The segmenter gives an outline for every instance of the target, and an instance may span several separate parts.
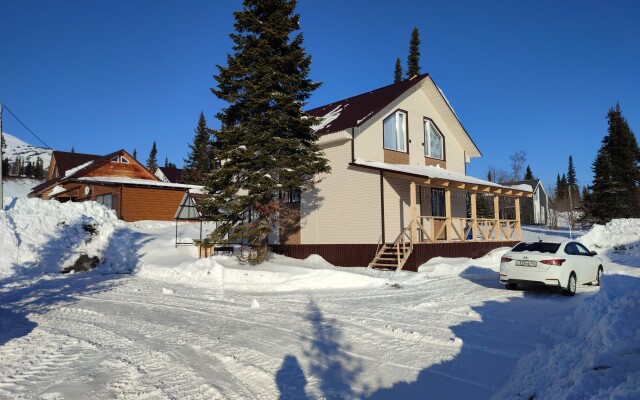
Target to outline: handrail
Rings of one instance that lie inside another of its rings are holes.
[[[428,216],[422,215],[416,217],[416,229],[419,235],[416,242],[423,243],[436,243],[440,241],[441,234],[445,231],[445,222],[450,221],[451,233],[450,240],[462,242],[473,241],[493,241],[512,240],[519,235],[519,220],[513,219],[474,218],[458,217]]]

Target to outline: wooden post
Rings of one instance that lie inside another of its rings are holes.
[[[474,191],[471,194],[471,207],[472,229],[472,236],[471,240],[476,242],[478,233],[477,228],[478,230],[477,217],[477,195]]]
[[[445,190],[445,205],[446,227],[446,241],[451,243],[453,235],[452,223],[451,200],[451,191],[448,187]]]
[[[417,219],[417,205],[416,196],[417,194],[415,181],[410,183],[410,194],[411,214],[412,218],[411,225],[411,242],[415,244],[418,242]]]
[[[520,206],[520,198],[516,196],[515,201],[515,209],[516,229],[516,236],[517,240],[520,241],[521,239],[521,227]]]
[[[499,217],[499,196],[496,194],[494,194],[494,225],[495,223],[494,230],[494,240],[501,240],[500,224]]]

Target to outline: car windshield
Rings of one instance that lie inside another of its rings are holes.
[[[544,253],[556,253],[560,246],[560,243],[539,242],[535,242],[531,243],[521,242],[510,251],[515,252],[532,251]]]

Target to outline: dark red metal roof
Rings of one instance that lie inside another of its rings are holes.
[[[158,167],[169,181],[171,183],[180,183],[180,181],[181,175],[183,170],[178,168],[170,167]]]
[[[103,157],[99,155],[78,153],[67,152],[57,151],[53,151],[53,156],[55,159],[57,169],[60,177],[65,177],[66,172],[71,169],[75,168],[90,161],[94,161]]]
[[[310,110],[305,113],[315,117],[322,118],[332,112],[339,113],[336,118],[325,126],[315,132],[320,135],[343,130],[359,126],[413,86],[420,82],[429,75],[427,74],[422,74],[411,79],[387,86]]]

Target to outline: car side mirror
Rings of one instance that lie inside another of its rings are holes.
[[[596,251],[592,251],[591,250],[590,255],[593,256],[597,255],[597,252]]]

